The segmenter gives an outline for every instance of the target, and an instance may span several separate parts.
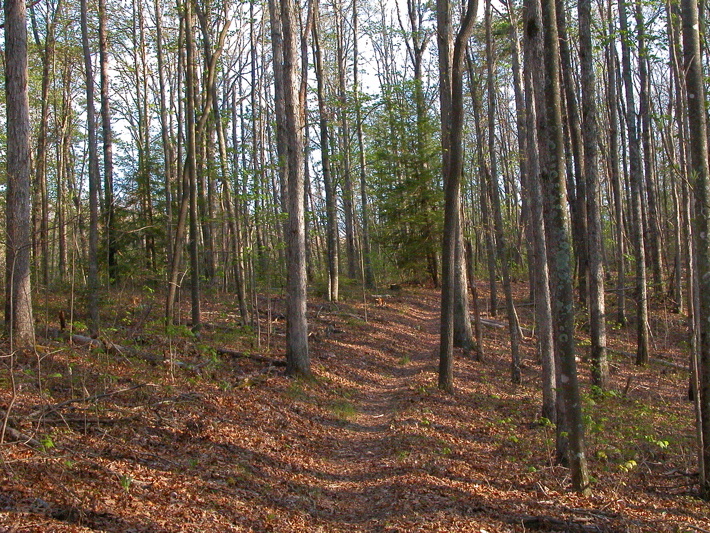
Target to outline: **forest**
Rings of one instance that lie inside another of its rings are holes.
[[[710,8],[699,0],[265,0],[4,0],[4,92],[0,97],[0,210],[4,215],[4,328],[0,337],[0,531],[235,531],[710,532],[710,177],[707,90],[710,50],[704,24]]]

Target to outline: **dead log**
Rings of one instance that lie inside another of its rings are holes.
[[[46,338],[55,339],[62,339],[75,345],[82,346],[87,346],[91,349],[102,350],[111,355],[126,357],[136,357],[144,360],[152,364],[156,364],[163,361],[163,357],[139,350],[135,348],[123,345],[116,344],[106,339],[94,338],[78,334],[69,335],[66,331],[59,330],[52,328],[48,328],[45,333]]]
[[[229,349],[219,347],[214,350],[220,355],[223,355],[235,358],[246,358],[265,363],[269,364],[273,366],[286,367],[286,361],[272,358],[256,354],[250,354]]]

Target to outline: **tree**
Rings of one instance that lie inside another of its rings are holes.
[[[710,171],[708,160],[707,122],[705,104],[705,94],[701,56],[698,5],[696,0],[681,0],[683,32],[683,52],[687,99],[690,140],[689,150],[691,178],[693,178],[695,198],[695,211],[693,224],[694,248],[698,271],[697,277],[699,286],[698,296],[700,333],[697,362],[699,387],[699,456],[700,488],[703,498],[710,500],[710,407]]]
[[[456,265],[457,247],[461,256],[459,212],[460,208],[460,187],[463,164],[462,134],[463,130],[463,65],[467,42],[472,32],[477,8],[477,0],[468,0],[465,13],[455,39],[452,44],[451,6],[448,0],[437,0],[437,39],[439,54],[439,78],[442,130],[442,151],[445,198],[444,229],[442,252],[442,286],[439,376],[438,384],[440,389],[449,392],[453,392],[453,363],[455,288],[457,274]]]
[[[599,201],[598,144],[598,132],[596,98],[596,84],[594,71],[591,29],[591,0],[578,0],[580,39],[580,59],[582,94],[582,132],[584,151],[584,167],[586,175],[587,238],[588,250],[587,256],[589,269],[588,292],[588,304],[590,316],[592,375],[593,383],[602,388],[607,387],[608,375],[608,366],[606,354],[605,302],[604,289],[604,273],[602,251],[602,231]]]
[[[90,215],[89,228],[88,281],[87,293],[88,299],[89,327],[92,334],[97,334],[99,327],[99,314],[98,291],[99,287],[98,268],[98,195],[100,175],[98,158],[94,96],[94,78],[89,38],[88,23],[87,0],[81,0],[81,23],[82,45],[84,57],[85,80],[86,84],[88,152],[89,164],[89,211]]]
[[[299,93],[298,56],[298,31],[296,7],[293,0],[280,0],[278,17],[283,35],[282,51],[283,67],[281,71],[284,105],[280,112],[283,116],[277,117],[284,125],[285,143],[286,154],[280,154],[282,162],[286,165],[288,181],[287,199],[288,217],[286,242],[287,248],[287,304],[286,319],[287,323],[286,340],[287,372],[292,375],[311,375],[308,347],[308,332],[306,310],[307,289],[304,204],[304,164],[303,115]]]
[[[559,41],[557,32],[555,0],[542,0],[542,20],[544,29],[545,89],[547,122],[546,141],[549,147],[548,161],[541,174],[546,206],[546,225],[551,284],[554,294],[553,316],[558,368],[558,385],[561,395],[562,417],[568,432],[569,451],[568,458],[571,470],[573,487],[577,492],[586,493],[590,490],[584,446],[584,423],[582,417],[575,354],[574,327],[574,308],[571,229],[566,197],[564,150],[559,63]]]
[[[631,187],[631,215],[632,231],[636,269],[637,335],[637,351],[636,362],[641,365],[648,363],[649,351],[648,310],[643,229],[642,212],[642,202],[643,186],[640,148],[635,107],[635,102],[629,45],[627,39],[622,39],[622,74],[626,100],[626,119],[628,134],[629,166],[629,175]],[[619,12],[620,28],[623,35],[628,35],[627,0],[619,0]]]
[[[34,325],[32,307],[30,264],[31,249],[30,164],[30,122],[29,117],[26,6],[25,0],[6,0],[4,4],[5,24],[5,78],[7,114],[7,199],[6,216],[7,230],[6,253],[6,293],[5,316],[11,338],[11,347],[28,348],[34,345]]]

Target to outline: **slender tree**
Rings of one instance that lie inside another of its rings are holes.
[[[571,229],[566,194],[564,141],[563,136],[559,62],[559,40],[557,35],[556,12],[554,0],[542,0],[542,18],[544,30],[545,68],[545,92],[547,112],[547,141],[549,148],[549,159],[541,175],[544,186],[546,209],[546,225],[551,284],[554,289],[553,310],[555,339],[558,356],[558,385],[562,399],[563,410],[562,415],[568,429],[568,440],[569,444],[568,459],[571,470],[573,487],[577,492],[586,493],[590,490],[584,446],[584,425],[582,417],[575,353],[574,328],[574,308]]]
[[[598,141],[598,127],[596,101],[596,85],[594,69],[591,27],[591,0],[579,0],[578,5],[580,40],[581,93],[582,107],[582,132],[584,151],[584,167],[586,175],[586,200],[589,279],[588,303],[590,318],[592,377],[594,384],[605,389],[608,381],[608,367],[606,351],[604,273],[602,251],[602,232],[599,200]]]
[[[448,392],[453,392],[453,366],[454,320],[457,242],[460,238],[460,186],[463,164],[463,148],[462,144],[463,122],[463,64],[467,42],[472,32],[478,4],[477,0],[468,0],[465,13],[456,37],[452,42],[451,6],[448,0],[437,0],[437,38],[439,54],[439,81],[441,108],[443,163],[445,198],[444,233],[442,255],[442,290],[439,377],[439,388]]]
[[[283,115],[279,119],[284,125],[286,153],[281,156],[286,165],[288,179],[287,202],[288,212],[287,235],[287,319],[286,343],[287,372],[292,375],[311,375],[308,347],[308,334],[306,310],[307,288],[305,239],[304,186],[303,160],[304,156],[303,115],[299,93],[298,27],[296,6],[293,0],[280,0],[279,11],[279,20],[283,34],[282,55],[283,53],[282,85],[284,98]]]
[[[694,235],[694,250],[698,272],[698,290],[699,309],[697,309],[700,327],[700,339],[697,364],[700,390],[699,399],[699,466],[701,495],[710,501],[710,413],[710,170],[708,162],[708,153],[707,122],[705,104],[705,93],[701,55],[698,4],[696,0],[682,0],[681,4],[683,31],[683,51],[687,98],[690,141],[689,148],[691,176],[695,198]]]
[[[7,225],[6,250],[6,286],[5,306],[6,323],[12,339],[12,348],[30,348],[34,343],[34,326],[32,304],[30,267],[31,245],[30,230],[31,224],[30,187],[30,122],[29,117],[26,6],[25,0],[6,0],[4,4],[5,26],[5,85],[7,112],[7,193],[6,221]]]
[[[99,327],[99,312],[98,291],[99,287],[98,272],[98,223],[99,213],[98,208],[99,184],[100,176],[97,145],[95,108],[94,99],[94,78],[88,28],[87,0],[81,0],[81,29],[84,60],[86,92],[89,171],[89,242],[88,265],[88,285],[87,289],[89,320],[89,327],[92,334],[97,334]]]

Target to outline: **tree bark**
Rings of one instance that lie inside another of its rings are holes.
[[[530,199],[533,246],[534,277],[535,311],[539,355],[542,363],[543,398],[542,405],[542,416],[555,423],[557,419],[556,394],[556,373],[552,311],[543,208],[543,200],[541,188],[541,164],[547,161],[545,140],[547,128],[546,113],[543,91],[544,87],[544,47],[542,35],[541,5],[539,0],[525,0],[524,78],[526,101],[527,148],[526,169]]]
[[[467,42],[473,29],[473,25],[477,8],[477,0],[468,0],[465,14],[452,47],[451,7],[448,0],[437,0],[437,21],[439,53],[439,78],[442,125],[443,168],[445,197],[444,232],[442,252],[442,290],[439,377],[439,388],[447,392],[453,392],[453,366],[454,320],[456,269],[456,250],[459,237],[460,184],[463,165],[462,135],[463,131],[463,61]]]
[[[306,311],[307,295],[305,234],[305,221],[303,200],[304,188],[303,160],[304,156],[303,125],[303,115],[299,96],[298,49],[298,36],[296,7],[293,0],[280,0],[280,9],[279,18],[283,34],[283,57],[282,84],[284,99],[283,115],[281,119],[285,127],[286,151],[281,158],[287,162],[288,179],[287,270],[286,352],[287,364],[287,372],[291,375],[302,375],[309,376],[311,372],[308,348],[308,332]]]
[[[609,376],[606,348],[605,303],[604,276],[602,242],[602,229],[599,199],[598,143],[598,129],[596,99],[596,88],[591,30],[592,19],[591,10],[591,0],[578,0],[578,7],[580,42],[580,57],[582,98],[582,131],[584,150],[584,166],[586,174],[587,235],[589,274],[589,303],[592,371],[592,383],[603,389],[607,387]]]
[[[631,198],[632,224],[636,277],[635,281],[637,306],[637,364],[644,365],[648,363],[649,354],[648,310],[645,262],[645,252],[643,234],[642,207],[642,198],[643,190],[640,146],[638,141],[634,90],[632,77],[630,52],[628,42],[622,38],[622,52],[623,78],[626,100],[626,118],[628,135],[629,157],[629,176],[631,188]],[[628,0],[619,0],[619,14],[621,34],[628,35],[627,6]]]
[[[29,117],[26,0],[6,0],[4,4],[5,24],[5,83],[7,118],[7,172],[6,221],[7,225],[6,250],[6,326],[11,338],[11,350],[29,348],[34,345],[34,326],[32,306],[30,261],[31,251],[30,161],[30,122]]]
[[[574,327],[574,305],[572,261],[572,248],[569,213],[566,201],[564,151],[558,57],[559,47],[554,0],[542,0],[542,17],[544,32],[547,120],[547,141],[550,148],[549,160],[541,175],[544,186],[545,200],[548,204],[546,226],[548,236],[551,282],[555,290],[553,310],[555,336],[558,353],[559,375],[558,386],[562,395],[563,415],[568,431],[569,452],[568,457],[574,490],[586,494],[590,491],[584,445],[584,425],[582,417],[575,354]]]
[[[699,308],[697,312],[699,316],[700,332],[700,339],[697,364],[700,389],[699,408],[699,465],[701,494],[706,499],[710,499],[710,474],[707,470],[710,466],[710,171],[708,163],[708,151],[707,122],[705,104],[705,93],[701,57],[698,6],[696,0],[681,0],[683,31],[683,50],[689,124],[689,141],[690,169],[693,180],[695,199],[695,215],[693,223],[694,244],[698,275],[699,291]]]
[[[328,115],[325,93],[325,84],[320,36],[320,3],[316,0],[315,19],[313,27],[313,40],[319,114],[321,159],[326,203],[326,233],[328,264],[328,300],[335,302],[339,300],[338,237],[338,223],[336,190],[331,172],[330,157],[330,135]]]
[[[88,277],[88,300],[89,328],[92,335],[98,334],[99,324],[98,291],[99,287],[98,272],[98,194],[100,175],[98,158],[95,117],[93,68],[89,40],[87,15],[87,0],[81,0],[81,29],[86,83],[87,111],[87,120],[89,171],[89,209],[90,213],[89,232]]]

